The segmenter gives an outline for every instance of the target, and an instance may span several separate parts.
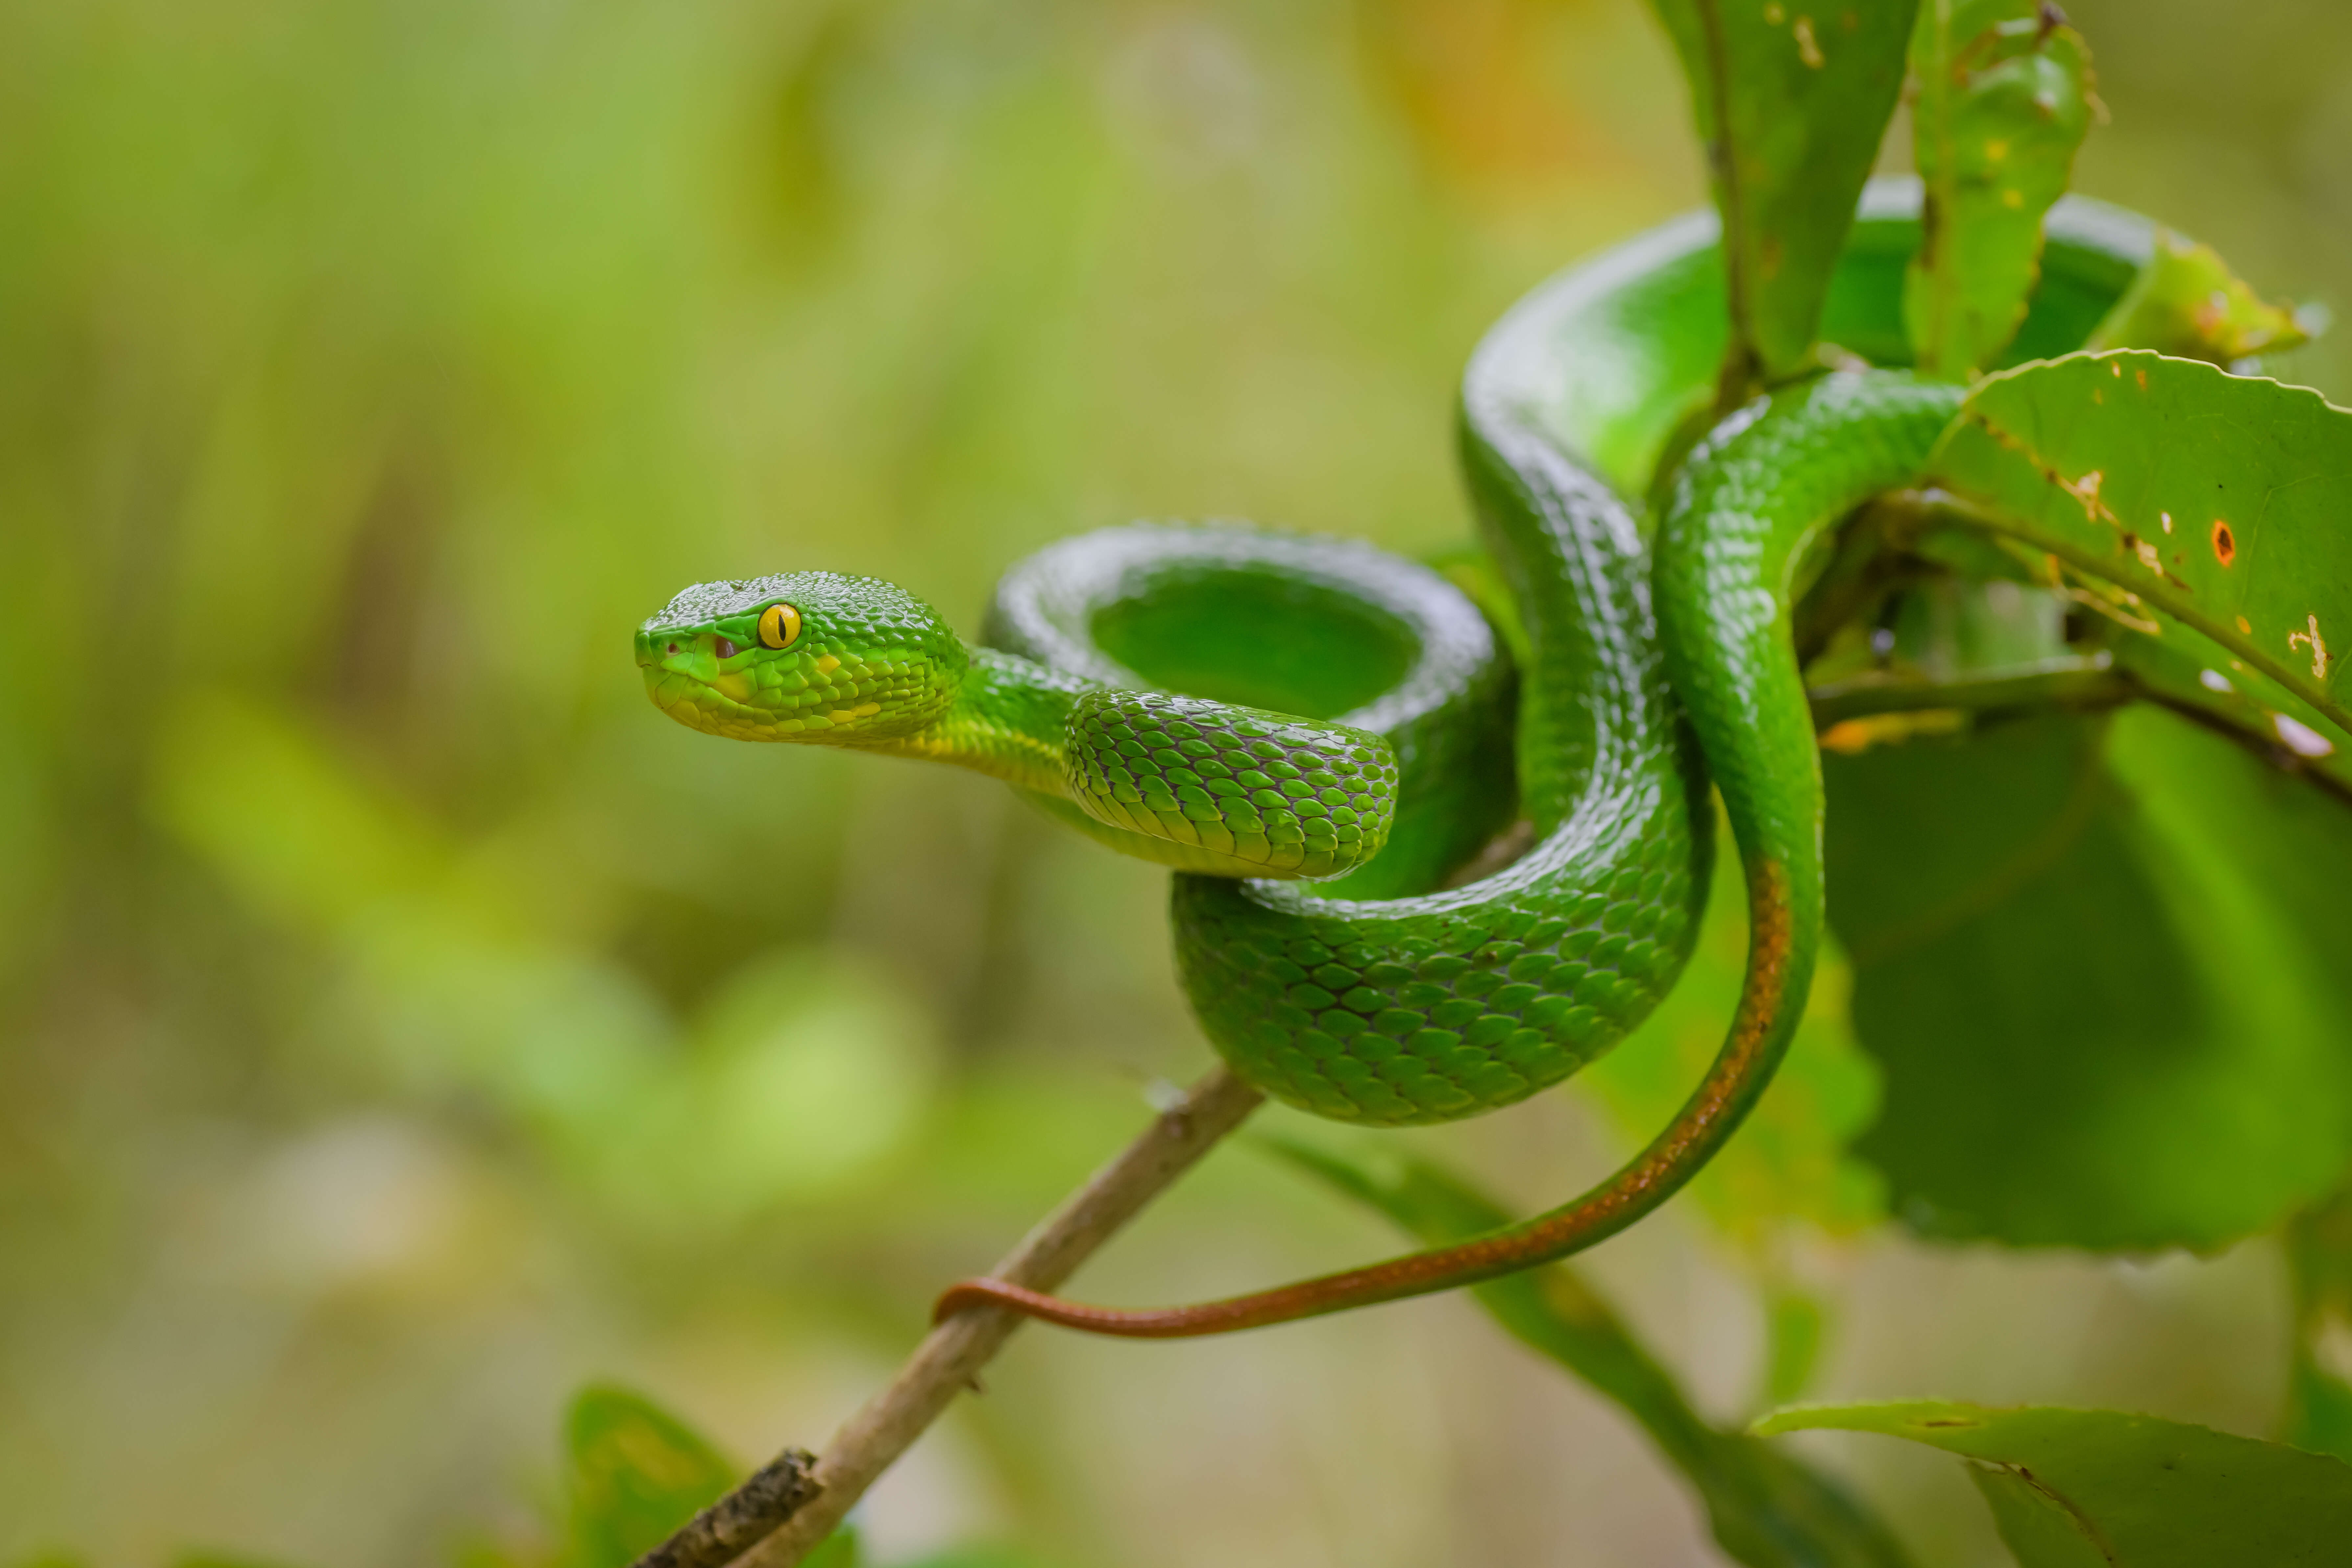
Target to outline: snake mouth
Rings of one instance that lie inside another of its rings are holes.
[[[636,640],[636,661],[652,703],[677,721],[698,731],[736,739],[787,740],[805,725],[792,721],[793,717],[746,700],[759,689],[740,671],[716,671],[716,679],[693,666],[710,662],[691,637],[640,633]]]
[[[761,689],[741,671],[721,671],[715,680],[682,665],[693,657],[691,645],[680,638],[679,653],[672,657],[666,649],[650,658],[640,656],[639,664],[651,701],[675,721],[698,731],[740,740],[845,745],[865,743],[879,704],[869,701],[845,710],[814,710],[803,706],[775,707],[745,699]]]
[[[680,723],[700,731],[729,737],[756,739],[776,738],[774,714],[739,701],[697,676],[658,663],[641,663],[648,696],[656,707]]]
[[[744,672],[724,669],[707,637],[673,628],[640,631],[635,640],[635,660],[653,704],[681,723],[703,732],[753,739],[782,738],[775,733],[780,714],[749,700],[759,689]]]

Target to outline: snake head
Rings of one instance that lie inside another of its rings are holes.
[[[635,634],[635,657],[654,704],[689,728],[731,738],[850,746],[887,743],[914,734],[934,722],[952,702],[970,658],[961,643],[931,607],[886,581],[824,572],[805,572],[694,585],[678,594]]]

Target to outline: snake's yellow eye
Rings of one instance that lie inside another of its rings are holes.
[[[778,604],[770,606],[763,612],[758,624],[757,636],[761,646],[770,649],[783,649],[796,640],[801,631],[802,618],[796,608],[787,604]]]

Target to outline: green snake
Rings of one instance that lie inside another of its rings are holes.
[[[1176,868],[1171,910],[1181,982],[1202,1027],[1234,1072],[1262,1092],[1319,1115],[1380,1128],[1454,1120],[1506,1106],[1564,1079],[1636,1026],[1674,984],[1692,948],[1708,884],[1717,790],[1746,872],[1751,942],[1742,993],[1719,1055],[1671,1124],[1620,1171],[1566,1205],[1468,1242],[1236,1299],[1154,1311],[1083,1306],[985,1279],[950,1289],[940,1314],[985,1301],[1094,1332],[1169,1338],[1243,1329],[1462,1286],[1558,1258],[1621,1231],[1672,1196],[1741,1123],[1786,1050],[1807,996],[1823,921],[1821,768],[1791,630],[1791,607],[1819,542],[1864,501],[1913,480],[1963,393],[1893,369],[1846,367],[1772,392],[1705,428],[1727,334],[1716,221],[1706,213],[1672,223],[1552,279],[1510,311],[1475,352],[1461,391],[1460,448],[1486,557],[1508,593],[1509,653],[1487,617],[1440,573],[1358,543],[1234,527],[1120,527],[1063,541],[1013,568],[1000,583],[981,647],[966,647],[925,603],[880,580],[810,571],[689,587],[639,629],[635,653],[655,704],[689,727],[738,739],[817,743],[951,763],[1005,780],[1051,816],[1118,849]],[[2144,223],[2074,199],[2051,214],[2042,282],[2015,352],[2020,359],[2074,348],[2127,284],[2148,251]],[[1916,190],[1892,184],[1866,195],[1825,310],[1822,337],[1871,365],[1902,364],[1901,270],[1918,240]],[[1531,841],[1499,868],[1479,855],[1517,816]]]

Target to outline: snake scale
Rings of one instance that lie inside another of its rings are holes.
[[[1461,455],[1486,555],[1508,592],[1516,647],[1439,572],[1358,543],[1231,526],[1114,528],[1061,542],[1007,572],[974,648],[915,596],[879,580],[812,571],[689,587],[639,629],[635,653],[655,704],[691,728],[740,739],[819,743],[951,763],[1003,779],[1051,816],[1115,848],[1175,868],[1171,910],[1181,976],[1198,1019],[1232,1069],[1261,1091],[1321,1116],[1381,1128],[1453,1120],[1508,1105],[1565,1079],[1635,1027],[1674,984],[1692,948],[1708,882],[1717,790],[1746,872],[1751,943],[1742,994],[1720,1054],[1672,1123],[1618,1173],[1562,1207],[1462,1244],[1232,1300],[1154,1311],[1084,1306],[988,1279],[950,1289],[940,1314],[986,1301],[1094,1332],[1171,1338],[1258,1326],[1477,1282],[1589,1247],[1655,1209],[1722,1145],[1766,1087],[1802,1011],[1823,921],[1821,771],[1790,623],[1810,547],[1870,497],[1910,482],[1961,401],[1961,389],[1856,363],[1773,391],[1718,422],[1657,482],[1680,432],[1707,407],[1727,333],[1716,221],[1703,213],[1667,226],[1559,276],[1512,310],[1474,353],[1461,390]],[[2137,272],[2149,242],[2140,219],[2075,199],[2052,212],[2042,285],[2015,351],[2020,359],[2074,348]],[[1871,365],[1902,364],[1901,268],[1918,240],[1916,188],[1891,182],[1867,193],[1826,307],[1822,336]],[[1525,850],[1495,868],[1476,858],[1516,815],[1528,826]]]

